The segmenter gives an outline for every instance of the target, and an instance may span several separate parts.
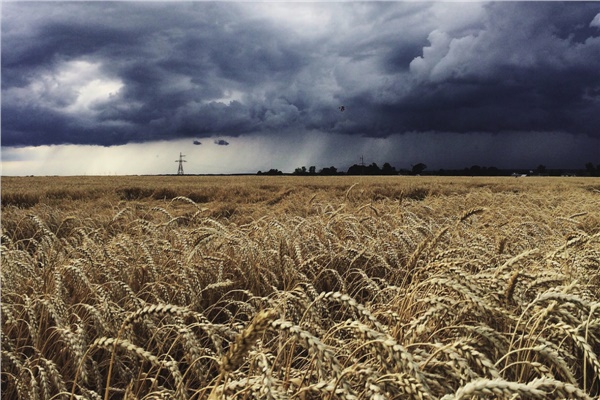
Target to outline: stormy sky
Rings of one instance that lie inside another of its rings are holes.
[[[233,173],[275,168],[288,172],[303,165],[348,167],[361,161],[392,164],[400,169],[422,161],[432,168],[461,168],[475,165],[533,169],[541,163],[550,168],[581,168],[587,162],[600,163],[600,2],[312,2],[308,3],[220,2],[94,2],[3,2],[1,6],[1,118],[2,170],[4,175],[174,173],[179,152],[186,154],[186,173]]]

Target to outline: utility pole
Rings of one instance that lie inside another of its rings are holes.
[[[184,175],[183,164],[183,162],[188,162],[185,160],[183,160],[184,155],[180,152],[180,155],[178,160],[176,160],[174,161],[179,163],[179,165],[177,175]]]
[[[361,154],[360,160],[361,158],[361,175],[364,175],[364,158]]]

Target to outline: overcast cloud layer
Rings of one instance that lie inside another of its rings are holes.
[[[61,144],[84,144],[108,146],[189,138],[189,144],[199,148],[232,142],[238,137],[277,135],[277,139],[318,134],[342,137],[388,138],[397,135],[439,134],[454,140],[472,140],[472,134],[503,135],[509,140],[519,134],[576,136],[578,142],[598,147],[600,136],[600,3],[586,2],[431,3],[427,2],[345,3],[303,3],[147,2],[4,2],[2,6],[2,146],[35,146]],[[582,156],[575,150],[567,164]],[[580,150],[588,157],[590,147]]]

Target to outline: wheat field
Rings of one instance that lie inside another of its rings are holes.
[[[305,177],[3,177],[1,225],[2,398],[11,399],[442,399],[496,398],[500,399],[597,398],[600,390],[600,180],[595,178]]]

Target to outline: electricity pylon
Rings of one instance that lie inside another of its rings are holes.
[[[179,165],[177,175],[184,175],[183,164],[183,162],[188,162],[185,160],[183,160],[184,155],[180,152],[180,155],[178,160],[176,160],[174,161],[179,163]]]

